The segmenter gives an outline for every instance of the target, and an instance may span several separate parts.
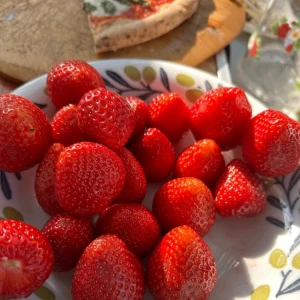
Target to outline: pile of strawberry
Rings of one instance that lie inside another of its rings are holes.
[[[6,299],[27,297],[44,283],[52,271],[63,272],[73,269],[72,296],[76,300],[119,299],[143,299],[146,284],[155,299],[207,299],[213,289],[217,279],[216,263],[211,251],[203,239],[215,222],[217,212],[224,217],[252,217],[262,212],[266,203],[266,194],[259,176],[275,177],[290,173],[298,167],[300,158],[300,124],[278,111],[268,109],[252,118],[252,109],[244,92],[238,88],[221,88],[209,91],[197,100],[190,110],[177,93],[165,93],[153,98],[149,105],[135,97],[123,97],[106,89],[101,76],[89,65],[80,61],[67,61],[52,67],[47,78],[47,87],[51,98],[58,111],[50,124],[44,112],[26,99],[13,94],[0,96],[0,169],[9,172],[20,172],[39,164],[36,174],[35,189],[37,200],[43,210],[51,216],[41,231],[23,222],[8,220],[0,222],[0,298]],[[162,182],[161,186],[155,194],[151,211],[142,204],[149,182]],[[197,141],[175,157],[174,147],[183,137],[190,128]],[[241,145],[244,160],[236,158],[225,165],[223,152]],[[145,271],[140,261],[147,257]],[[95,226],[92,219],[97,216]]]

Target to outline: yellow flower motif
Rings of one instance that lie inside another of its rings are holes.
[[[275,249],[270,255],[269,259],[269,263],[275,268],[282,268],[286,266],[287,262],[287,257],[285,253],[281,250],[279,249]]]
[[[195,84],[195,80],[191,77],[187,75],[183,74],[178,74],[176,78],[177,82],[182,86],[187,87],[193,87]]]
[[[198,89],[191,89],[186,91],[186,97],[190,103],[194,103],[197,99],[203,95],[205,93],[202,90]]]
[[[269,285],[262,285],[255,289],[251,296],[251,300],[268,300],[270,295],[270,292],[271,290]]]
[[[143,77],[145,81],[149,84],[150,84],[155,80],[156,76],[156,72],[154,68],[149,66],[143,69]]]
[[[289,31],[287,35],[287,39],[293,42],[294,42],[300,38],[300,30],[299,28],[295,28],[295,26],[293,29]]]
[[[129,78],[134,81],[139,81],[141,79],[141,75],[139,70],[136,67],[132,66],[126,66],[124,69],[124,71]]]
[[[292,266],[296,269],[300,269],[300,253],[297,253],[293,258],[292,262]]]

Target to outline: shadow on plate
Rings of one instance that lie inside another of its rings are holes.
[[[248,297],[253,292],[254,288],[252,284],[248,273],[248,269],[242,257],[234,257],[239,262],[238,266],[231,270],[223,274],[222,278],[219,278],[217,283],[209,298],[211,300],[220,300],[220,295],[222,295],[222,299],[231,300],[236,299],[236,297]]]

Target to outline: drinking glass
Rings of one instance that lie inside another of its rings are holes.
[[[300,110],[300,62],[298,53],[300,49],[300,23],[295,16],[288,1],[284,0],[272,0],[267,3],[267,8],[258,26],[249,39],[247,52],[238,64],[237,68],[238,76],[238,84],[243,88],[253,94],[262,101],[269,107],[281,110],[293,116]]]

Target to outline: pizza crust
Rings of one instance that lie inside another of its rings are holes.
[[[95,46],[95,51],[98,53],[110,51],[113,51],[148,41],[163,35],[175,28],[192,16],[197,9],[199,0],[176,0],[172,3],[163,5],[161,9],[157,12],[144,19],[139,20],[115,19],[107,20],[94,27],[90,21],[90,27],[93,34]]]

